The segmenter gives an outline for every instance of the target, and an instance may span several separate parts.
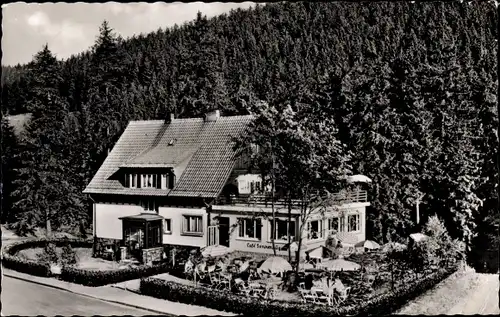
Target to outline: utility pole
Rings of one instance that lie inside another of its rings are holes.
[[[416,220],[417,226],[420,222],[420,217],[419,206],[422,199],[425,195],[426,194],[421,194],[416,200]]]

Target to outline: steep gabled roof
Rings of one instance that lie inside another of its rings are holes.
[[[252,116],[239,116],[221,117],[214,121],[206,121],[202,118],[180,119],[173,119],[171,123],[157,120],[149,121],[132,121],[128,126],[84,192],[100,194],[151,195],[212,198],[217,196],[225,184],[233,169],[235,160],[234,155],[232,138],[241,134],[251,121]],[[120,168],[175,167],[182,163],[186,165],[180,175],[176,175],[177,181],[173,189],[169,191],[154,189],[132,189],[123,187],[119,180],[113,177]]]

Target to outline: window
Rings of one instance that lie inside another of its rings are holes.
[[[328,218],[328,231],[331,232],[335,231],[337,232],[341,231],[339,229],[340,222],[338,217]]]
[[[142,182],[142,188],[156,188],[156,175],[152,174],[143,174],[142,176],[141,174]]]
[[[125,242],[127,246],[133,250],[144,247],[144,233],[142,228],[132,227],[130,227],[125,230]]]
[[[137,176],[139,175],[135,174],[128,174],[128,183],[130,188],[137,188]]]
[[[172,228],[171,223],[171,219],[164,219],[164,234],[170,234],[172,233],[171,228]]]
[[[162,174],[161,177],[161,189],[167,189],[169,188],[168,184],[169,186],[168,175],[166,174]]]
[[[323,238],[323,221],[321,220],[314,220],[309,222],[308,223],[308,239],[312,240],[316,239],[320,239]]]
[[[161,246],[162,242],[161,231],[161,227],[158,225],[155,226],[151,225],[148,228],[148,235],[147,248],[151,248],[159,246]]]
[[[202,235],[203,233],[202,220],[202,216],[184,216],[183,223],[183,233],[186,234],[191,234]]]
[[[296,236],[296,225],[295,221],[288,222],[287,220],[275,219],[276,228],[272,229],[272,220],[270,220],[271,236],[271,238],[275,238],[273,239],[278,240],[288,241],[288,235],[290,235],[292,242]]]
[[[349,215],[348,218],[348,230],[349,232],[356,231],[360,231],[360,218],[359,214],[355,214],[353,215]]]
[[[155,201],[156,200],[148,200],[150,199],[141,201],[141,204],[145,211],[156,212],[158,211],[158,207]]]
[[[261,220],[259,219],[243,218],[238,218],[239,228],[239,237],[242,238],[261,239]]]
[[[340,223],[339,232],[344,232],[345,230],[345,217],[341,217],[340,219]]]
[[[251,181],[250,184],[250,189],[251,193],[260,193],[261,191],[261,181]]]

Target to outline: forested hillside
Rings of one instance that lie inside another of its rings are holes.
[[[497,43],[498,13],[493,3],[395,2],[357,3],[334,2],[330,3],[279,3],[236,11],[210,19],[200,15],[190,23],[125,40],[115,36],[110,25],[103,23],[99,37],[91,50],[63,61],[56,61],[48,48],[44,48],[29,65],[2,69],[2,114],[33,113],[25,139],[17,141],[12,133],[3,133],[3,143],[9,151],[2,155],[5,165],[2,219],[17,222],[22,230],[44,224],[50,218],[53,226],[89,223],[88,202],[82,191],[130,120],[164,118],[168,111],[180,117],[199,116],[208,110],[219,109],[226,115],[247,113],[259,99],[275,106],[305,102],[328,109],[323,115],[337,122],[341,139],[353,153],[352,170],[373,178],[370,194],[372,204],[368,221],[371,235],[381,242],[403,236],[414,229],[415,203],[420,196],[425,213],[436,213],[443,218],[452,235],[472,244],[491,245],[498,229],[498,177]],[[476,237],[477,225],[490,234]]]

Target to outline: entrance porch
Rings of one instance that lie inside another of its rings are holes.
[[[144,213],[137,215],[130,216],[119,218],[122,222],[123,238],[121,250],[121,259],[135,258],[141,262],[146,264],[150,264],[163,260],[163,217],[157,214]]]

